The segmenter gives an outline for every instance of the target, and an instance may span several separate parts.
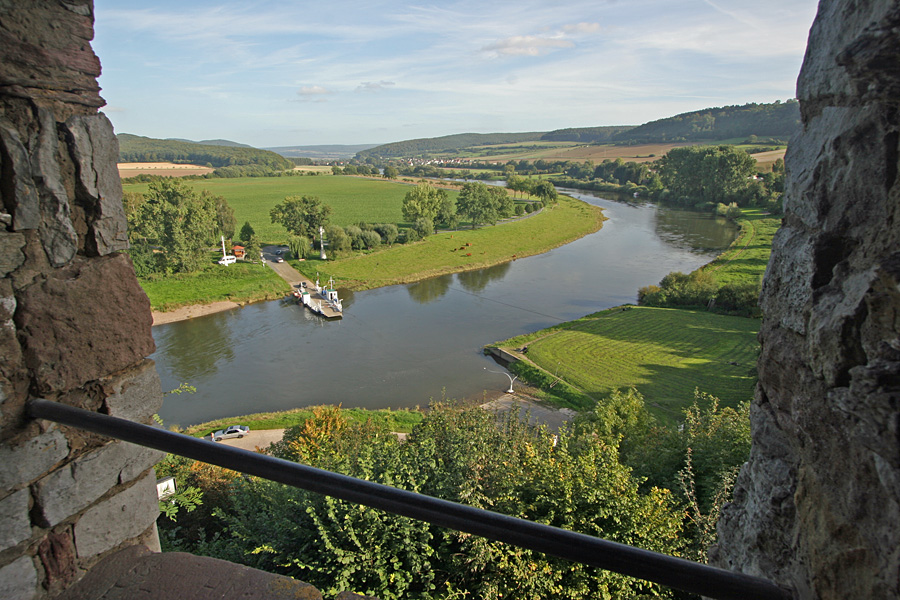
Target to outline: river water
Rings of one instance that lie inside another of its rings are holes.
[[[389,408],[424,406],[434,397],[464,398],[508,387],[507,379],[494,362],[480,353],[484,345],[636,300],[637,288],[656,283],[670,271],[688,272],[711,260],[734,240],[737,230],[722,218],[643,203],[619,202],[576,190],[561,191],[601,207],[608,219],[600,231],[548,253],[481,270],[438,277],[417,283],[352,293],[339,289],[345,312],[343,320],[325,321],[290,301],[264,302],[225,312],[152,328],[158,349],[153,356],[166,391],[186,382],[198,389],[195,394],[169,395],[159,413],[167,425],[185,426],[217,418],[328,403],[346,407]]]

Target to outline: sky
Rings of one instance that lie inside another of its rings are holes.
[[[259,147],[335,144],[372,144],[461,133],[525,132],[610,125],[635,125],[702,108],[793,99],[810,27],[815,15],[817,0],[515,0],[448,0],[438,3],[329,0],[242,0],[95,0],[95,37],[92,44],[104,67],[99,81],[115,131],[157,138],[226,139]]]

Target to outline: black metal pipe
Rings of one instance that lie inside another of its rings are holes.
[[[44,419],[200,461],[359,504],[558,557],[720,600],[790,600],[792,594],[770,581],[614,542],[363,480],[161,429],[37,398],[27,404],[31,417]]]

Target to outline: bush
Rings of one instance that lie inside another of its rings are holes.
[[[715,303],[716,307],[725,310],[739,312],[752,316],[760,316],[760,311],[758,303],[758,299],[760,291],[760,283],[738,282],[727,284],[721,287],[716,294]]]
[[[424,217],[418,217],[414,223],[413,228],[418,234],[421,239],[431,235],[434,233],[434,226],[432,220]]]

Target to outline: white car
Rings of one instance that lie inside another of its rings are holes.
[[[218,261],[218,264],[222,265],[226,265],[234,264],[237,260],[235,256],[231,255],[226,255]]]
[[[217,442],[224,439],[235,438],[242,438],[250,432],[249,426],[232,425],[223,430],[220,430],[210,434],[213,440]]]

